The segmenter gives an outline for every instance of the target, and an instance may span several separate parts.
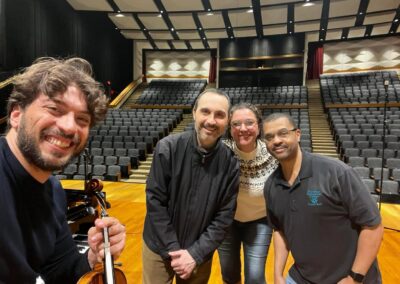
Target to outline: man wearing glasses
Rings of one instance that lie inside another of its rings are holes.
[[[273,234],[275,255],[274,272],[275,283],[381,283],[381,278],[376,258],[383,235],[383,229],[379,212],[363,183],[353,169],[340,161],[302,151],[299,145],[301,133],[293,120],[289,115],[282,113],[275,113],[267,117],[263,123],[264,138],[269,151],[281,164],[266,182],[264,193],[267,205],[269,222],[274,230]],[[282,277],[289,251],[293,254],[294,262],[286,279]]]

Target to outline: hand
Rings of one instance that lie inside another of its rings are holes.
[[[126,236],[125,227],[116,219],[112,217],[106,217],[104,218],[95,220],[95,226],[91,227],[88,232],[88,243],[90,247],[88,255],[88,260],[92,269],[97,262],[102,262],[104,257],[103,229],[107,227],[108,229],[110,244],[110,252],[116,260],[120,255],[124,249]]]
[[[196,266],[196,262],[195,261],[192,257],[187,250],[177,250],[179,251],[168,252],[171,257],[171,266],[177,275],[182,279],[188,279],[191,275]]]
[[[355,282],[353,278],[349,276],[348,276],[344,278],[339,281],[338,284],[353,284],[358,283],[360,282]]]
[[[285,278],[281,275],[279,276],[275,276],[274,279],[274,283],[277,284],[286,284],[286,282]]]

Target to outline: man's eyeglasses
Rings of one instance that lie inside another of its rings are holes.
[[[242,121],[232,121],[231,123],[231,127],[236,129],[240,129],[242,125],[245,125],[246,128],[251,128],[255,126],[256,122],[257,121],[251,120],[246,120]]]
[[[289,130],[285,128],[280,130],[275,134],[266,134],[264,137],[265,141],[269,142],[273,141],[274,137],[276,136],[281,139],[285,139],[289,136],[290,132],[298,130],[296,129],[298,128],[294,128]]]

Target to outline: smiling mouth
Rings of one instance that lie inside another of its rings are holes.
[[[72,142],[67,142],[57,139],[54,137],[46,137],[46,141],[49,143],[58,147],[66,149],[67,148],[71,146],[72,144]]]

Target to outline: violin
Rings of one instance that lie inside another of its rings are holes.
[[[127,282],[126,278],[123,272],[118,268],[114,267],[114,263],[113,258],[111,254],[108,228],[103,228],[104,250],[104,257],[103,264],[96,265],[92,271],[90,271],[82,276],[77,283],[80,284],[91,284],[89,283],[98,284],[126,284]],[[90,179],[87,183],[85,180],[85,188],[86,194],[92,197],[92,206],[95,208],[100,209],[100,218],[108,217],[107,210],[106,212],[107,205],[104,194],[101,191],[103,187],[102,183],[96,179]]]

